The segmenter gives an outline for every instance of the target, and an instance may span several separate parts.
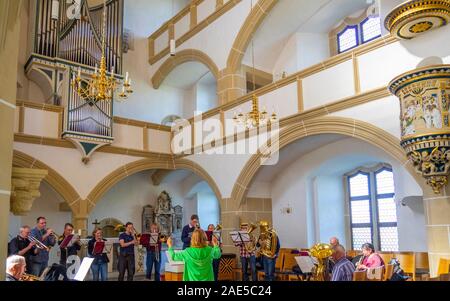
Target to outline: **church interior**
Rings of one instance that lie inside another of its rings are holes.
[[[396,275],[407,281],[450,280],[450,120],[450,0],[395,0],[0,0],[0,280],[7,278],[13,254],[23,255],[27,262],[24,279],[42,280],[42,270],[60,263],[66,268],[67,277],[73,279],[87,258],[103,254],[109,259],[103,266],[108,280],[123,279],[122,264],[133,270],[134,280],[189,280],[186,269],[192,266],[175,264],[168,249],[185,250],[185,230],[206,232],[211,249],[220,248],[221,257],[213,259],[214,281],[270,280],[283,281],[388,281]],[[133,257],[121,260],[129,236],[135,243],[130,246]],[[154,276],[149,268],[150,252],[157,252]],[[158,226],[159,242],[152,244],[153,225]],[[29,258],[21,252],[21,242],[30,247]],[[18,242],[17,252],[11,252],[12,241]],[[82,280],[96,280],[89,271]],[[78,247],[73,253],[66,251],[76,243]],[[96,240],[98,229],[105,240]],[[150,238],[149,248],[141,242]],[[46,240],[56,239],[50,247]]]

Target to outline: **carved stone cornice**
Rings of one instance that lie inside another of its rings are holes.
[[[36,198],[40,196],[39,188],[41,182],[48,174],[48,170],[37,169],[21,168],[13,167],[12,172],[12,186],[10,204],[10,211],[15,215],[21,216],[25,216],[32,209],[33,202]]]

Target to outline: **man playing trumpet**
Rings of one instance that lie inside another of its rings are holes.
[[[147,245],[143,245],[147,248],[146,263],[146,278],[151,279],[153,264],[155,267],[155,281],[160,281],[160,275],[161,253],[161,239],[164,237],[160,233],[158,225],[155,223],[153,223],[150,228],[150,233],[158,234],[157,244],[151,242],[151,238]]]
[[[138,245],[138,241],[136,239],[135,235],[132,234],[136,232],[133,225],[131,222],[127,222],[125,226],[126,228],[126,232],[120,234],[119,239],[120,248],[118,264],[118,268],[119,272],[118,281],[124,281],[125,270],[127,270],[127,281],[133,281],[135,270],[135,252],[134,248]]]
[[[8,256],[15,255],[19,255],[24,257],[26,262],[26,273],[31,274],[31,260],[33,255],[34,257],[36,250],[35,246],[36,242],[30,240],[29,238],[31,230],[29,226],[21,226],[19,235],[11,240],[8,245]]]
[[[42,273],[48,265],[49,255],[50,248],[56,244],[56,238],[54,233],[52,229],[46,229],[46,217],[38,217],[36,227],[31,230],[31,236],[42,243],[46,248],[37,248],[37,255],[33,256],[31,262],[32,266],[31,270],[33,275],[40,277]]]

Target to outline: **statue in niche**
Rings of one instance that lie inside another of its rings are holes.
[[[172,204],[171,202],[171,198],[167,192],[165,191],[164,191],[158,196],[157,203],[157,213],[162,214],[172,214],[173,212]]]

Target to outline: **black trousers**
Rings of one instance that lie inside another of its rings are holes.
[[[125,255],[119,255],[118,262],[118,268],[119,272],[118,281],[124,281],[125,270],[127,270],[127,281],[133,281],[133,279],[135,272],[135,258],[134,254],[127,254]]]

